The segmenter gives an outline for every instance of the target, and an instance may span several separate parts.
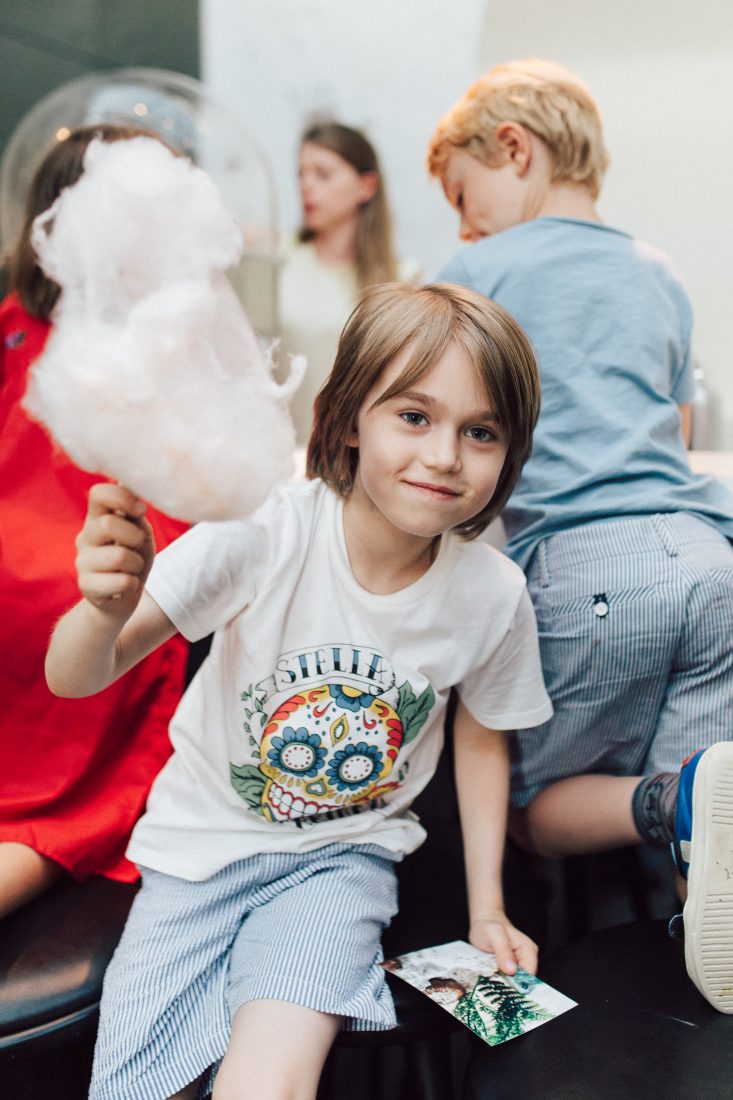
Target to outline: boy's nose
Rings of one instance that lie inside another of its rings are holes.
[[[438,433],[432,433],[430,439],[426,441],[425,451],[423,455],[423,461],[426,467],[448,471],[454,471],[460,464],[458,444],[453,432],[446,431]]]

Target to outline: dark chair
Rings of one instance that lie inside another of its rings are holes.
[[[614,925],[672,917],[680,908],[675,885],[676,876],[670,851],[639,846],[620,849],[589,855],[550,859],[529,855],[509,842],[505,862],[505,890],[508,911],[514,922],[537,941],[543,957],[592,932]]]
[[[137,887],[98,878],[80,884],[67,878],[21,909],[3,919],[0,928],[0,1097],[16,1100],[82,1100],[87,1097],[103,975],[119,939]]]
[[[86,1100],[103,975],[123,928],[136,888],[97,878],[81,885],[68,879],[0,923],[0,1097],[15,1100]],[[477,1040],[449,1014],[395,976],[388,974],[400,1025],[391,1032],[342,1032],[327,1063],[319,1100],[394,1100],[450,1100],[461,1095],[462,1072]],[[468,929],[462,850],[449,738],[437,772],[414,806],[429,834],[426,843],[398,866],[400,911],[383,939],[386,957],[466,937]],[[633,874],[626,856],[611,877],[603,858],[581,861],[541,861],[509,846],[505,869],[507,908],[511,919],[544,947],[560,945],[596,925],[630,918],[617,909],[610,920],[607,899],[599,912],[598,899],[627,894],[630,875],[633,899],[650,883],[648,868]],[[205,642],[193,648],[190,675],[206,654]],[[658,914],[646,909],[629,914],[633,918]]]
[[[500,1047],[490,1048],[476,1041],[466,1075],[465,1100],[607,1100],[639,1096],[645,1100],[728,1100],[733,1094],[733,1017],[716,1012],[702,997],[686,975],[683,941],[670,939],[665,920],[615,926],[594,932],[557,952],[540,967],[540,976],[579,1003],[577,1008]]]
[[[2,921],[0,939],[0,1097],[17,1100],[85,1100],[88,1091],[103,976],[121,934],[136,888],[99,878],[80,884],[66,878],[34,901]],[[394,1032],[343,1033],[324,1079],[322,1095],[358,1097],[361,1084],[366,1098],[418,1097],[422,1100],[449,1100],[453,1093],[450,1038],[462,1026],[417,991],[388,974],[397,1005],[399,1026]],[[400,867],[401,914],[385,937],[385,953],[391,955],[466,936],[466,924],[461,847],[457,822],[437,820],[430,825],[430,841]],[[366,1056],[365,1072],[353,1078],[360,1055]],[[350,1081],[347,1091],[339,1084],[344,1076]]]
[[[85,1100],[88,1090],[103,976],[118,941],[137,888],[98,878],[80,884],[67,878],[0,923],[0,1097],[15,1100]],[[465,1030],[447,1013],[400,980],[388,975],[397,1006],[399,1026],[391,1032],[342,1033],[327,1068],[320,1095],[358,1099],[360,1082],[365,1087],[364,1098],[446,1100],[456,1095],[451,1054],[455,1036]],[[466,936],[467,916],[460,831],[448,745],[436,775],[416,805],[430,836],[423,847],[399,865],[400,913],[384,937],[386,957]],[[366,1072],[353,1077],[361,1055],[366,1059]],[[346,1073],[347,1088],[340,1083]]]
[[[0,921],[0,1098],[11,1100],[86,1100],[91,1072],[103,976],[121,935],[137,887],[95,877],[81,884],[66,876],[43,895]],[[191,647],[187,680],[191,678],[208,651],[210,639]]]

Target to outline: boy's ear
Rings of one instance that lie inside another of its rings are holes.
[[[530,165],[532,157],[532,144],[529,131],[519,123],[508,121],[501,124],[496,131],[496,140],[507,161],[512,163],[520,176],[525,175]]]

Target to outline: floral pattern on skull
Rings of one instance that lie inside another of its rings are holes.
[[[260,750],[260,771],[268,778],[261,792],[261,812],[272,821],[290,821],[312,815],[337,811],[355,803],[373,799],[398,785],[387,782],[403,740],[403,726],[395,709],[381,697],[367,694],[347,685],[326,684],[294,695],[279,706],[264,727]]]

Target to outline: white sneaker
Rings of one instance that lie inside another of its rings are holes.
[[[677,820],[677,844],[689,866],[687,875],[688,897],[683,911],[686,965],[689,977],[712,1006],[722,1013],[733,1014],[733,742],[719,742],[703,751],[681,768]]]

